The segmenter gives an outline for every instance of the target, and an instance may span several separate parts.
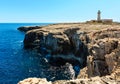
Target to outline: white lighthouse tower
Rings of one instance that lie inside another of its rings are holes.
[[[98,22],[101,21],[101,11],[99,9],[97,15],[97,20]]]

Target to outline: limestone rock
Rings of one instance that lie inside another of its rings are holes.
[[[18,30],[24,32],[30,31],[30,30],[42,28],[39,26],[34,26],[36,27],[32,26],[34,27],[30,26],[25,26],[27,27],[19,27]]]
[[[96,76],[98,77],[94,77],[89,79],[85,78],[87,79],[82,79],[68,80],[60,80],[53,82],[49,82],[45,80],[47,79],[33,78],[29,78],[19,82],[18,84],[119,84],[120,82],[120,81],[115,80],[110,77],[111,76],[100,77]]]
[[[88,42],[88,38],[87,34],[81,31],[78,31],[79,28],[76,28],[66,29],[63,31],[50,31],[43,28],[39,29],[35,29],[27,32],[25,36],[24,43],[24,47],[29,49],[29,48],[33,49],[37,49],[39,53],[42,53],[43,49],[44,49],[46,53],[50,53],[52,58],[57,60],[57,58],[59,59],[63,59],[63,61],[66,60],[66,62],[70,62],[70,63],[74,64],[75,61],[80,62],[77,64],[82,66],[80,67],[84,67],[86,65],[86,61],[88,53],[88,51],[86,43]],[[81,60],[82,58],[82,62]]]
[[[90,48],[91,54],[92,55],[94,56],[94,59],[102,59],[100,60],[104,59],[103,60],[105,59],[105,55],[108,54],[109,54],[113,51],[112,50],[116,49],[118,45],[118,41],[110,39],[105,39],[101,40],[98,40],[96,44],[95,43],[91,49]]]
[[[118,43],[117,39],[101,39],[103,40],[98,40],[93,46],[90,50],[91,56],[93,56],[92,62],[91,59],[88,59],[88,71],[90,70],[92,74],[90,75],[93,76],[102,76],[106,75],[111,74],[111,73],[114,69],[117,64],[116,61],[117,63],[116,58],[118,56],[115,56],[119,54],[113,52],[118,48]]]
[[[37,49],[39,53],[44,54],[48,53],[51,55],[51,59],[49,60],[55,60],[55,63],[61,63],[68,62],[75,65],[75,64],[79,64],[82,65],[80,74],[78,75],[78,79],[72,80],[62,80],[53,82],[53,84],[120,84],[120,25],[103,25],[99,24],[71,23],[71,24],[64,23],[62,24],[56,24],[42,27],[38,27],[30,28],[31,27],[25,28],[21,28],[21,30],[26,32],[25,38],[24,41],[24,47],[30,49]],[[42,52],[44,51],[45,53]],[[110,76],[105,76],[108,75]],[[98,77],[101,76],[103,77]]]
[[[111,75],[111,77],[115,79],[115,80],[119,80],[120,82],[120,67],[118,67],[115,69],[114,70]]]
[[[80,73],[77,77],[78,79],[82,78],[83,79],[88,78],[88,74],[87,69],[89,68],[86,67],[84,68],[81,70],[80,69]],[[90,73],[91,73],[91,72],[90,71]]]
[[[53,83],[49,82],[45,79],[35,78],[30,78],[26,79],[22,81],[21,81],[17,84],[51,84]]]
[[[98,39],[97,40],[99,39],[110,38],[120,38],[120,29],[118,28],[108,28],[108,29],[95,32],[93,34],[94,39]],[[111,25],[111,27],[112,27],[112,26]]]

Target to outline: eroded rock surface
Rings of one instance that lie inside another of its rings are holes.
[[[91,49],[90,50],[91,56],[88,57],[88,64],[89,62],[88,67],[89,67],[88,70],[91,69],[89,70],[93,73],[94,77],[95,75],[98,76],[103,76],[111,73],[115,66],[116,66],[115,62],[117,62],[115,58],[119,58],[115,55],[113,55],[114,49],[115,51],[118,47],[118,45],[119,45],[117,40],[111,39],[104,39],[97,41],[97,43],[93,45]],[[93,57],[93,58],[90,57],[94,56]],[[92,62],[91,60],[92,58]]]
[[[120,81],[117,81],[111,78],[110,76],[100,77],[96,76],[98,77],[89,78],[91,79],[85,78],[87,79],[82,79],[68,80],[60,80],[53,82],[47,81],[46,79],[34,78],[29,78],[19,82],[18,84],[120,84]]]
[[[74,66],[77,63],[78,64],[82,67],[84,67],[86,64],[87,55],[88,55],[87,45],[86,45],[89,39],[88,38],[87,34],[85,32],[81,31],[79,31],[79,28],[73,28],[67,29],[67,28],[61,31],[62,30],[53,29],[50,30],[43,28],[39,29],[34,30],[36,29],[27,32],[25,36],[24,43],[24,47],[27,48],[37,49],[41,54],[45,54],[41,51],[44,51],[49,54],[51,55],[51,59],[54,60],[55,58],[55,60],[59,59],[62,63],[69,62],[73,64]],[[61,58],[62,60],[60,60]],[[63,60],[63,62],[61,61]],[[65,62],[64,61],[65,59]]]
[[[23,81],[21,81],[17,84],[52,84],[52,83],[47,81],[46,79],[34,78],[30,78],[26,79]]]
[[[54,64],[58,64],[63,63],[64,65],[67,61],[68,62],[76,66],[79,65],[81,68],[80,74],[78,75],[78,79],[74,80],[62,81],[63,80],[59,81],[53,82],[53,84],[96,84],[119,84],[120,82],[120,26],[119,24],[115,25],[110,25],[94,24],[76,23],[72,23],[70,24],[57,24],[46,26],[39,28],[34,29],[27,31],[24,41],[24,47],[29,49],[29,48],[33,49],[37,49],[39,53],[44,54],[50,54],[50,59],[48,60],[56,60]],[[94,77],[96,76],[103,76],[101,77]],[[108,75],[110,76],[105,76]]]
[[[106,77],[104,76],[108,75],[113,79],[117,81],[120,81],[120,39],[119,35],[120,33],[117,32],[120,32],[120,30],[118,29],[108,29],[106,30],[98,31],[91,34],[92,35],[91,42],[89,46],[89,56],[87,58],[87,65],[86,70],[84,67],[83,71],[82,69],[80,75],[78,75],[78,78],[90,77],[89,78],[97,76],[101,76]],[[99,31],[99,35],[98,33]]]

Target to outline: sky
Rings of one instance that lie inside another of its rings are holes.
[[[33,23],[46,22],[46,23],[49,22],[82,22],[93,19],[96,19],[97,15],[97,11],[100,10],[101,10],[101,15],[102,19],[112,19],[115,21],[120,21],[120,10],[119,12],[120,6],[120,0],[0,0],[0,23],[10,23],[14,22],[18,23],[29,22]]]

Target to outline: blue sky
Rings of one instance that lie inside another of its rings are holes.
[[[102,14],[102,19],[111,18],[115,21],[120,21],[120,10],[119,12],[120,6],[120,0],[0,0],[0,22],[80,22],[92,19],[96,19],[96,12],[99,10],[101,10]]]

